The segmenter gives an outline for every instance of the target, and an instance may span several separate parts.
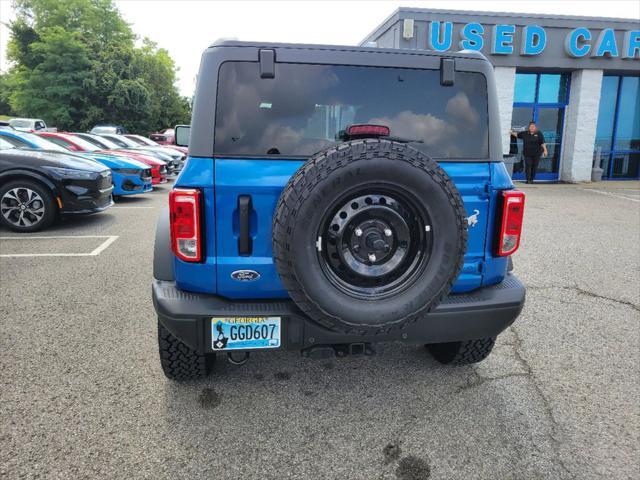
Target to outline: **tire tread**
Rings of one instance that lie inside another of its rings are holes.
[[[172,380],[180,381],[197,379],[206,377],[209,373],[210,368],[210,360],[207,355],[199,354],[181,341],[172,334],[158,321],[158,341],[161,366],[166,377]]]
[[[427,345],[426,347],[437,361],[444,364],[453,365],[467,365],[477,363],[485,359],[491,352],[495,344],[496,337],[491,337],[480,339],[438,344]]]
[[[282,282],[291,297],[301,310],[317,323],[333,331],[359,335],[390,333],[403,328],[417,320],[437,306],[449,292],[463,267],[467,241],[467,225],[465,220],[466,214],[461,196],[452,180],[436,161],[421,152],[402,143],[377,139],[363,139],[344,143],[314,155],[294,174],[281,194],[274,213],[272,225],[273,258]],[[289,242],[291,231],[297,212],[296,206],[310,194],[313,187],[330,174],[355,162],[370,159],[375,157],[391,159],[408,163],[414,167],[428,173],[447,195],[450,206],[456,211],[458,242],[461,246],[453,273],[439,292],[429,303],[421,306],[409,314],[391,323],[376,327],[351,324],[326,312],[306,294],[302,285],[297,281],[293,262],[288,253],[291,249]]]

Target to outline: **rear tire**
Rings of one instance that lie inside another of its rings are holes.
[[[203,378],[208,375],[215,360],[215,355],[206,355],[200,354],[185,344],[170,332],[158,321],[158,341],[161,367],[166,377],[172,380],[178,381],[193,380]]]
[[[430,352],[434,359],[443,364],[454,365],[466,365],[480,362],[486,358],[491,352],[495,343],[496,337],[492,337],[483,339],[444,343],[426,345],[427,350]]]

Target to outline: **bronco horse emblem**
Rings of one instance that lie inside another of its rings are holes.
[[[468,226],[469,227],[474,227],[478,222],[478,217],[480,213],[479,210],[475,209],[474,208],[473,215],[471,215],[467,218]]]

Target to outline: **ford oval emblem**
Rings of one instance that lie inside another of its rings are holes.
[[[231,273],[231,277],[236,280],[241,281],[254,281],[260,278],[260,274],[256,271],[252,270],[238,270]]]

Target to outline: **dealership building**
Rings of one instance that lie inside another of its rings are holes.
[[[509,129],[522,130],[533,120],[544,134],[549,155],[541,160],[537,178],[542,180],[589,181],[602,175],[603,179],[640,179],[640,23],[629,19],[455,11],[406,8],[400,8],[362,41],[361,45],[375,45],[383,48],[426,49],[438,51],[480,50],[494,66],[502,128],[504,132],[503,150],[506,155],[510,148]],[[523,177],[516,167],[515,179]]]

